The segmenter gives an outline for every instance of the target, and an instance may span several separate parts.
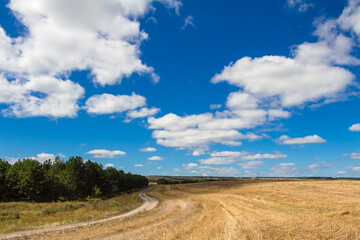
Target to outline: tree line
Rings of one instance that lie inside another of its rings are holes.
[[[18,160],[16,163],[12,164],[4,160],[0,159],[0,201],[43,201],[74,200],[89,197],[110,197],[128,190],[148,185],[148,181],[146,177],[139,175],[129,173],[125,173],[121,170],[110,167],[104,169],[102,165],[89,160],[85,161],[80,157],[70,157],[66,162],[57,157],[54,161],[48,160],[43,163],[33,159]]]

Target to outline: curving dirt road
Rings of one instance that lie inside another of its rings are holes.
[[[5,234],[0,234],[0,239],[22,238],[28,236],[41,234],[56,231],[63,231],[69,229],[80,227],[90,226],[91,225],[103,223],[119,219],[127,218],[139,213],[150,210],[156,207],[158,203],[157,199],[147,196],[146,192],[147,193],[154,187],[150,187],[139,193],[139,197],[145,202],[141,206],[127,213],[108,218],[97,220],[66,225],[39,229],[23,231]]]

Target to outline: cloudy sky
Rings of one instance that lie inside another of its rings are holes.
[[[159,175],[284,176],[335,176],[360,177],[360,51],[360,0],[286,0],[220,1],[154,0],[3,0],[0,9],[0,156],[12,162],[19,158],[33,157],[41,161],[59,156],[64,159],[76,155],[134,173]]]

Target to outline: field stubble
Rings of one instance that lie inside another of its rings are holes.
[[[360,239],[360,181],[267,181],[261,182],[248,180],[229,182],[213,182],[177,185],[159,185],[149,194],[159,199],[162,203],[152,211],[127,218],[97,225],[41,235],[33,236],[34,239],[165,239],[303,239]]]

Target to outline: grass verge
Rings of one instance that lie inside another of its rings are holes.
[[[84,201],[71,201],[63,202],[41,203],[17,202],[12,202],[0,203],[0,233],[6,233],[33,229],[57,226],[67,224],[87,221],[105,218],[121,214],[129,211],[141,205],[142,201],[138,195],[140,192],[134,192],[132,193],[126,193],[106,200],[98,199],[91,199]]]

